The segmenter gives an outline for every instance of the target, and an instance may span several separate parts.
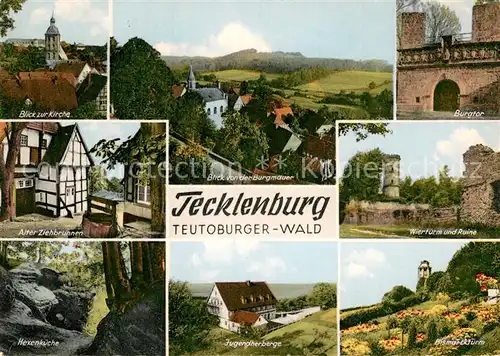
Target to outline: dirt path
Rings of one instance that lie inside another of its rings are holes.
[[[398,235],[392,234],[387,234],[380,232],[376,232],[367,230],[363,230],[359,229],[351,228],[351,231],[359,232],[359,233],[371,235],[377,235],[377,237],[394,237],[401,238],[403,237]]]

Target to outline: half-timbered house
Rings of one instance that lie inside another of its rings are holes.
[[[77,124],[66,126],[53,122],[29,122],[21,133],[20,146],[15,172],[15,195],[16,215],[23,215],[35,212],[55,217],[67,216],[71,217],[86,210],[88,189],[89,169],[94,164]],[[5,136],[2,141],[4,159],[6,159],[8,150],[8,142]]]

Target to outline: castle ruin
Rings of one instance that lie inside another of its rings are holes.
[[[463,155],[463,159],[465,167],[465,171],[463,172],[462,185],[461,215],[462,221],[472,224],[500,227],[500,152],[495,152],[492,148],[479,144],[470,147]]]
[[[397,101],[398,115],[436,112],[453,114],[457,110],[483,112],[485,116],[500,116],[500,3],[489,3],[473,6],[472,34],[455,34],[436,39],[426,39],[425,28],[425,14],[420,12],[401,13],[400,45],[398,51],[397,74]]]

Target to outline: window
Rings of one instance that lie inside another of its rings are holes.
[[[66,196],[73,196],[75,192],[75,189],[72,185],[71,187],[67,187],[66,190]]]
[[[26,180],[25,183],[26,188],[27,187],[31,187],[33,182],[31,181],[33,180]]]
[[[223,113],[224,112],[224,108],[222,105],[220,108],[220,112]]]
[[[47,141],[46,139],[42,139],[41,146],[42,149],[46,149],[47,147]]]
[[[420,103],[420,97],[416,97],[416,103]]]
[[[209,107],[207,110],[207,114],[210,115],[211,115],[211,110]]]
[[[19,188],[23,188],[24,186],[24,181],[20,180],[22,181],[19,181],[19,185],[18,183],[19,187]]]
[[[148,186],[144,186],[138,185],[137,188],[137,201],[143,203],[150,204],[150,187]]]
[[[26,135],[21,135],[20,145],[23,146],[28,146],[28,136]]]
[[[217,114],[217,107],[214,107],[214,114]]]

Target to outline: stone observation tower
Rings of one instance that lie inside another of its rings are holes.
[[[418,268],[418,274],[419,280],[423,280],[424,287],[426,285],[427,281],[430,276],[432,269],[432,268],[429,261],[425,260],[423,260],[420,264]]]
[[[59,53],[60,53],[60,42],[61,36],[59,31],[55,23],[55,19],[53,14],[50,20],[50,25],[47,29],[45,35],[45,43],[46,61],[61,60]]]
[[[399,198],[400,176],[400,156],[395,154],[389,155],[384,155],[382,163],[383,180],[382,189],[383,194],[391,198]]]

